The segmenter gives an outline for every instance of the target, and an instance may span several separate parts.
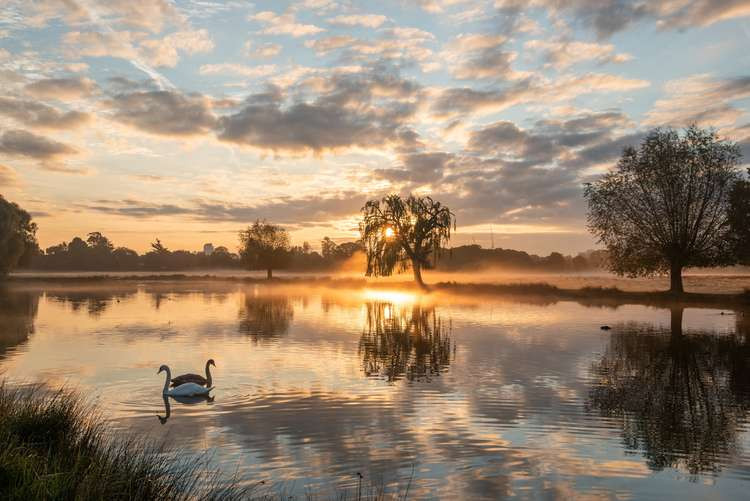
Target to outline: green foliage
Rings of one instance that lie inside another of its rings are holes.
[[[715,132],[693,126],[686,129],[682,135],[672,129],[655,129],[649,133],[638,149],[626,148],[615,169],[598,180],[585,186],[584,195],[589,204],[588,227],[607,247],[611,271],[630,276],[641,276],[670,271],[675,280],[683,267],[699,267],[725,265],[733,261],[731,249],[726,244],[729,232],[728,210],[732,186],[739,178],[738,164],[740,153],[736,144],[718,139]]]
[[[437,260],[443,245],[448,243],[452,226],[455,230],[455,216],[449,209],[430,197],[418,197],[411,195],[405,199],[395,194],[385,196],[382,200],[369,200],[362,209],[363,219],[359,226],[367,259],[366,276],[390,276],[397,267],[401,271],[406,270],[410,264],[414,271],[416,280],[421,283],[420,269],[431,266],[430,256]]]
[[[284,228],[257,219],[254,224],[239,233],[241,245],[240,254],[242,260],[249,269],[263,269],[268,270],[268,276],[271,277],[272,270],[284,267],[289,260],[290,242],[288,233]]]
[[[37,248],[35,235],[37,227],[33,222],[30,215],[16,204],[8,201],[0,195],[0,277],[4,276],[17,266],[19,262],[26,253]]]
[[[731,239],[736,258],[741,264],[750,265],[750,181],[746,180],[742,180],[737,182],[733,188],[730,199],[729,222],[731,230]],[[750,175],[750,168],[747,173]]]

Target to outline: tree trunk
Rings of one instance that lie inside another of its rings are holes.
[[[272,269],[270,268],[268,269],[267,270],[267,279],[269,280],[273,278],[272,271]]]
[[[683,286],[682,275],[682,265],[676,263],[672,263],[670,273],[670,293],[676,294],[680,294],[684,292]]]
[[[683,313],[684,309],[681,307],[673,307],[670,312],[671,314],[671,335],[674,337],[678,337],[682,336],[682,327]]]
[[[412,266],[415,280],[419,287],[423,289],[427,289],[427,288],[422,279],[421,272],[421,267],[420,263],[415,260],[412,261]]]

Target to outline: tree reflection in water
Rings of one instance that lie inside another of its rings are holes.
[[[621,422],[624,443],[627,449],[644,453],[650,468],[657,471],[669,467],[686,469],[691,475],[718,473],[727,458],[737,453],[739,428],[750,407],[750,340],[739,329],[743,317],[738,316],[738,331],[732,334],[698,331],[682,332],[682,308],[672,310],[672,323],[670,331],[636,323],[616,326],[612,332],[606,352],[591,368],[596,384],[590,391],[587,403],[588,409],[598,411],[602,416],[618,418]]]
[[[0,286],[0,357],[8,350],[27,341],[29,334],[34,333],[34,322],[38,311],[39,293],[20,290],[13,290],[8,287]]]
[[[405,377],[411,381],[424,379],[428,380],[446,370],[450,363],[452,342],[449,333],[450,329],[446,327],[433,308],[426,308],[419,305],[399,307],[392,303],[382,302],[367,303],[367,325],[358,344],[365,374],[369,377],[379,377],[391,382]]]
[[[111,307],[114,302],[134,295],[134,292],[116,292],[94,289],[87,290],[55,291],[46,291],[47,299],[69,305],[74,312],[85,311],[92,317],[99,317]]]
[[[286,296],[256,296],[247,293],[244,298],[244,303],[239,312],[240,321],[239,326],[239,332],[250,336],[255,342],[277,338],[287,333],[294,314],[293,308]]]

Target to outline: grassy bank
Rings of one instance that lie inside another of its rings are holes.
[[[433,289],[445,292],[468,295],[511,296],[534,298],[544,298],[548,300],[570,300],[586,306],[619,306],[629,304],[660,307],[686,306],[712,308],[750,308],[750,289],[738,294],[714,293],[693,293],[687,292],[676,294],[665,291],[624,291],[615,287],[586,287],[574,289],[562,288],[545,283],[494,284],[443,282],[435,285]]]
[[[232,485],[220,487],[218,474],[207,469],[204,460],[174,460],[174,455],[147,446],[138,439],[117,440],[107,434],[101,418],[76,395],[66,390],[51,392],[39,386],[14,388],[1,384],[0,392],[0,498],[10,500],[55,499],[213,499],[245,499],[248,493]]]

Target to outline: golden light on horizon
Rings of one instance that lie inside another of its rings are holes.
[[[417,295],[413,293],[404,291],[384,290],[365,289],[364,295],[366,299],[371,300],[382,301],[392,303],[395,305],[410,304],[416,302],[417,298]]]
[[[385,238],[392,238],[395,234],[394,230],[390,227],[387,227],[384,232]]]

